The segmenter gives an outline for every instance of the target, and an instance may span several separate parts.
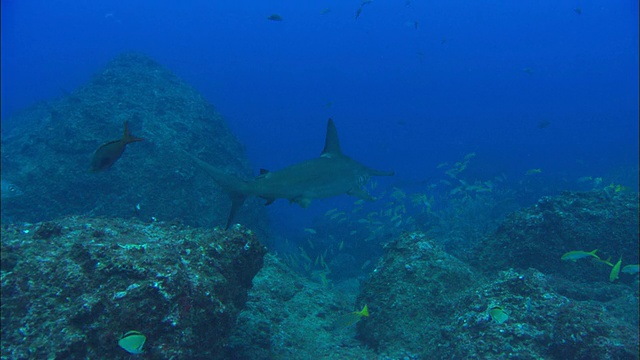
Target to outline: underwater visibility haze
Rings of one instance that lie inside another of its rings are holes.
[[[397,359],[465,358],[632,359],[638,358],[638,161],[639,75],[637,2],[524,2],[381,0],[278,2],[250,1],[8,1],[1,4],[2,238],[2,359],[110,357],[245,359]]]

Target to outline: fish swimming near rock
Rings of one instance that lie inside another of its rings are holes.
[[[631,274],[638,274],[639,270],[639,265],[637,264],[633,264],[631,265],[627,265],[623,267],[621,271],[622,273]]]
[[[567,261],[566,260],[574,261],[585,258],[589,257],[593,257],[599,260],[601,259],[595,253],[599,250],[597,249],[594,250],[590,252],[580,251],[571,251],[566,253],[562,255],[561,260]]]
[[[368,306],[366,304],[361,311],[355,311],[341,316],[334,320],[331,326],[331,329],[339,329],[348,327],[356,323],[365,317],[369,316]]]
[[[118,345],[126,351],[135,355],[144,353],[143,348],[144,344],[146,341],[146,336],[138,331],[129,331],[122,336],[118,341]]]
[[[2,199],[6,199],[15,197],[19,196],[23,194],[22,190],[14,184],[10,182],[3,179],[1,181],[1,197]]]
[[[125,121],[124,126],[124,133],[122,138],[120,139],[108,142],[100,146],[96,151],[93,157],[91,164],[90,172],[100,172],[109,169],[121,156],[124,151],[127,144],[134,142],[144,141],[144,139],[133,136],[130,132],[128,126],[128,122]]]
[[[490,308],[489,314],[492,320],[499,324],[501,324],[508,320],[509,317],[507,313],[505,313],[502,307],[497,306]]]
[[[395,174],[391,171],[381,171],[370,168],[350,158],[342,153],[336,128],[333,119],[328,119],[325,146],[320,157],[298,163],[278,171],[271,172],[264,170],[254,180],[243,180],[234,175],[228,174],[187,153],[190,158],[229,194],[232,204],[226,227],[228,228],[238,210],[247,196],[256,196],[266,200],[267,206],[279,198],[287,199],[292,203],[296,203],[304,208],[308,207],[313,199],[327,198],[343,194],[355,196],[361,199],[372,201],[376,200],[362,188],[372,176],[391,176]]]
[[[610,273],[609,279],[611,283],[612,282],[613,282],[619,278],[619,276],[621,265],[621,261],[622,257],[620,257],[619,261],[614,265]]]

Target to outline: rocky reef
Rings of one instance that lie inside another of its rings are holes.
[[[371,316],[358,324],[358,338],[389,358],[425,359],[434,358],[465,359],[540,359],[636,359],[638,353],[637,332],[638,296],[637,289],[621,284],[598,283],[590,289],[579,288],[574,290],[612,293],[609,297],[600,301],[576,299],[561,295],[556,290],[556,280],[534,269],[502,271],[490,277],[476,275],[472,269],[444,252],[423,233],[411,233],[401,237],[389,245],[387,252],[363,287],[357,302],[368,305]],[[509,318],[502,323],[493,320],[489,312],[495,308],[501,309]]]
[[[638,194],[609,194],[593,193],[566,193],[557,197],[542,198],[536,206],[516,212],[472,255],[478,255],[473,267],[460,261],[443,251],[435,240],[420,232],[404,234],[386,246],[386,252],[362,287],[356,304],[368,304],[370,317],[358,323],[358,338],[381,354],[390,358],[421,359],[439,358],[458,359],[638,359],[638,274],[621,274],[616,283],[609,280],[610,266],[594,259],[584,259],[578,262],[563,262],[560,258],[565,251],[601,247],[608,254],[623,253],[627,263],[637,263]]]
[[[228,231],[191,228],[178,223],[128,221],[119,219],[71,217],[32,225],[6,225],[2,230],[2,358],[100,358],[126,359],[132,356],[118,346],[119,337],[133,329],[147,336],[142,356],[149,359],[188,358],[230,359],[446,359],[636,359],[638,355],[638,274],[621,273],[615,282],[608,281],[609,266],[590,258],[566,264],[567,268],[540,267],[497,269],[475,267],[445,252],[443,243],[422,232],[404,233],[384,245],[384,254],[365,279],[332,279],[300,276],[274,254],[266,254],[253,232],[237,225]],[[367,304],[370,316],[358,318],[354,326],[336,326],[338,319],[361,309]],[[568,204],[592,195],[568,193],[545,201],[557,204]],[[599,274],[591,280],[573,281],[575,266]],[[567,219],[584,212],[608,208],[588,205],[562,212]],[[505,223],[538,212],[537,206],[514,213]],[[542,263],[562,262],[559,254],[550,252]],[[519,223],[512,233],[527,233],[526,223]],[[504,224],[493,236],[500,237],[506,229]],[[576,236],[581,236],[578,226],[573,226]],[[513,253],[505,250],[502,257]]]
[[[20,187],[25,194],[3,201],[2,221],[40,222],[67,215],[133,217],[146,221],[153,219],[168,221],[179,220],[189,225],[213,227],[225,223],[230,206],[227,196],[205,175],[198,171],[183,151],[188,152],[226,171],[250,177],[251,171],[242,146],[232,134],[220,114],[194,89],[168,70],[145,55],[130,52],[113,59],[84,86],[57,99],[35,105],[3,121],[2,146],[2,175]],[[98,173],[89,173],[92,156],[101,144],[121,138],[125,120],[134,135],[146,139],[141,142],[129,144],[120,158],[110,170]],[[266,214],[259,200],[250,199],[240,212],[237,221],[260,233],[266,231]]]
[[[255,274],[261,269],[266,251],[251,230],[237,225],[228,231],[197,229],[170,223],[144,223],[134,220],[68,217],[56,221],[5,227],[2,232],[2,358],[13,359],[128,359],[131,355],[117,345],[120,337],[128,331],[135,330],[147,337],[143,349],[145,359],[167,359],[224,358],[226,343],[234,327],[237,316],[244,305]]]
[[[591,261],[572,262],[559,260],[564,253],[577,250],[590,251],[597,249],[600,259],[615,263],[621,257],[624,264],[637,264],[639,255],[639,201],[638,194],[629,191],[615,192],[604,190],[585,192],[566,192],[556,197],[543,197],[532,207],[515,212],[504,220],[496,232],[485,237],[471,253],[469,260],[474,267],[484,272],[493,272],[499,270],[535,268],[547,274],[560,276],[573,281],[590,283],[608,279],[610,267],[605,264]],[[631,278],[621,278],[621,281],[630,283]]]

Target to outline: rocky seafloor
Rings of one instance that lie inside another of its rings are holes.
[[[568,264],[561,261],[562,250],[543,255],[563,266],[542,268],[514,266],[508,269],[476,268],[443,251],[442,243],[421,232],[406,233],[386,243],[384,255],[365,278],[338,282],[316,282],[295,273],[275,255],[267,253],[251,230],[237,225],[228,231],[193,228],[179,224],[116,219],[69,217],[51,222],[2,226],[2,359],[49,358],[53,359],[126,358],[132,356],[118,346],[118,339],[129,330],[141,331],[147,338],[141,358],[158,359],[488,359],[636,359],[638,355],[638,275],[623,273],[612,283],[608,277],[611,266],[587,259]],[[590,209],[593,214],[631,206],[631,210],[615,221],[637,223],[637,194],[626,193],[607,198],[605,206],[600,194],[567,193],[541,201],[557,204],[552,212],[562,211],[569,220]],[[351,327],[336,328],[333,321],[346,313],[360,309],[367,304],[370,314]],[[504,224],[539,213],[539,205],[514,213]],[[581,226],[569,221],[576,236],[587,236],[580,231],[594,231],[593,222]],[[490,311],[498,306],[508,317],[503,323],[491,318]],[[599,276],[576,281],[576,268],[585,273],[597,272]],[[520,247],[527,241],[546,241],[529,234],[512,247]],[[512,230],[520,234],[539,233],[531,226]],[[563,206],[583,200],[573,213]],[[485,240],[491,242],[504,231],[504,226]],[[510,250],[495,255],[501,261]],[[624,245],[637,244],[637,235]]]
[[[2,230],[2,359],[125,359],[130,355],[118,346],[120,335],[132,330],[139,331],[147,337],[144,354],[145,359],[196,358],[223,358],[225,341],[233,330],[237,315],[244,306],[253,277],[261,269],[265,250],[251,230],[238,226],[227,231],[190,228],[175,224],[145,223],[134,220],[70,217],[45,223],[5,226]]]

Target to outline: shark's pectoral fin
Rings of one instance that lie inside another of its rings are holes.
[[[270,172],[268,170],[264,169],[260,169],[260,171],[259,175],[255,177],[255,179],[259,179],[264,178],[270,175]]]
[[[347,192],[348,195],[351,195],[359,198],[362,199],[370,201],[374,201],[376,199],[373,197],[363,189],[361,188],[354,188]]]
[[[231,197],[232,204],[229,216],[228,217],[225,229],[229,228],[237,212],[242,205],[246,197],[246,196],[236,193],[233,193],[229,194],[230,199]]]

